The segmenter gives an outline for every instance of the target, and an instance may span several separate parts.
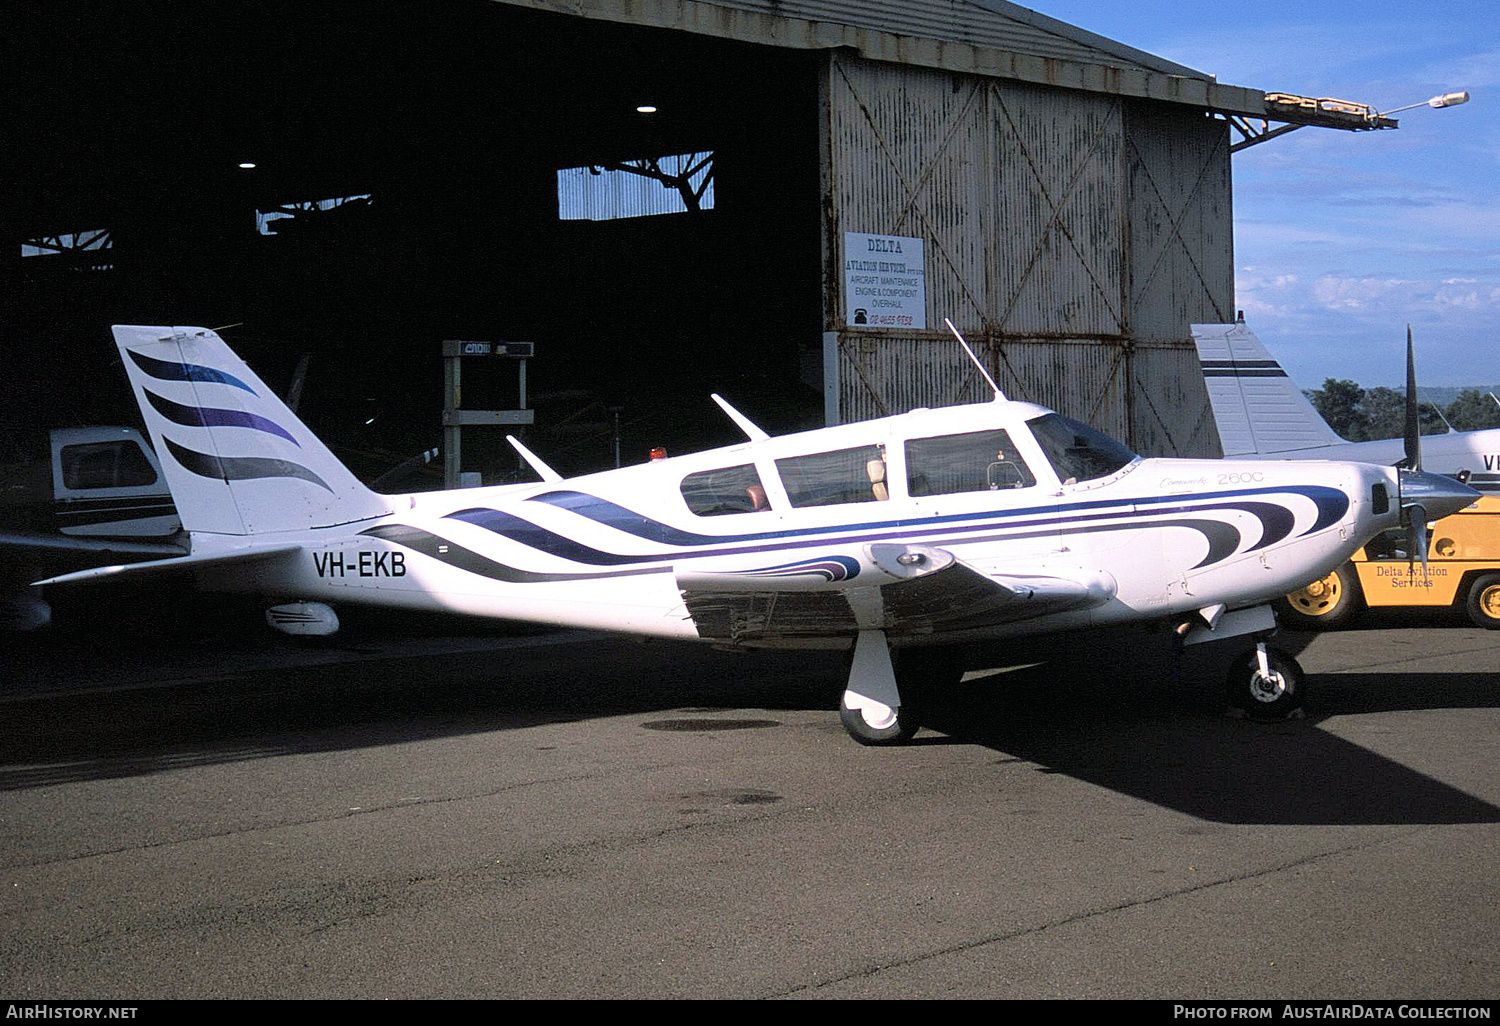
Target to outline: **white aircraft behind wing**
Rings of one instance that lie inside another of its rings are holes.
[[[772,438],[744,419],[746,443],[565,480],[527,452],[543,482],[393,496],[365,489],[212,330],[193,327],[116,326],[114,336],[192,544],[188,557],[66,575],[45,583],[111,578],[177,567],[195,568],[201,588],[259,593],[279,603],[267,618],[291,631],[328,632],[337,626],[331,606],[346,602],[472,614],[751,647],[842,648],[853,652],[841,713],[848,732],[867,745],[906,740],[917,727],[900,689],[961,672],[945,654],[971,642],[1126,623],[1185,629],[1189,642],[1267,631],[1275,625],[1267,602],[1337,567],[1372,536],[1409,518],[1403,509],[1419,501],[1434,517],[1464,507],[1477,493],[1449,478],[1354,463],[1143,459],[1093,429],[1035,405],[1004,400],[931,410]],[[1302,701],[1297,663],[1260,643],[1237,670],[1242,705],[1262,712],[1284,712]]]
[[[1191,326],[1225,457],[1253,459],[1334,459],[1393,465],[1405,457],[1405,438],[1349,442],[1337,435],[1250,329],[1240,322],[1231,324],[1196,324]],[[1434,473],[1456,475],[1467,471],[1469,483],[1482,492],[1500,493],[1500,428],[1424,436],[1421,440],[1422,469]]]

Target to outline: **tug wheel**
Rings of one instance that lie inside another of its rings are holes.
[[[1351,563],[1345,563],[1327,575],[1287,595],[1276,604],[1279,622],[1291,629],[1322,630],[1345,626],[1355,618],[1363,604],[1357,575]]]
[[[1471,620],[1475,625],[1489,629],[1500,629],[1500,574],[1486,574],[1475,579],[1469,587],[1467,602],[1467,611]]]

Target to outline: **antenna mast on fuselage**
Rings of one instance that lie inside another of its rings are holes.
[[[995,401],[1002,401],[1006,398],[994,380],[965,339],[950,319],[945,317],[944,322],[963,348],[965,352],[977,368],[994,393]]]

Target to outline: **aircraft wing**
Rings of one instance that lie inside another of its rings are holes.
[[[687,610],[703,638],[739,642],[847,633],[878,628],[895,638],[953,631],[1024,620],[1105,603],[1114,593],[1114,582],[1105,575],[1056,566],[1000,569],[967,563],[946,550],[921,545],[873,544],[849,551],[805,551],[767,565],[741,557],[738,564],[726,561],[677,569],[676,577]]]

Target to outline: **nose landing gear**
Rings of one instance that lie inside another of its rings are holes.
[[[1272,720],[1285,718],[1303,706],[1306,692],[1304,673],[1294,657],[1280,650],[1268,647],[1264,642],[1257,642],[1256,647],[1231,662],[1227,680],[1230,704],[1252,718]]]

